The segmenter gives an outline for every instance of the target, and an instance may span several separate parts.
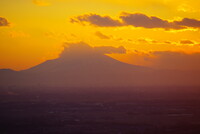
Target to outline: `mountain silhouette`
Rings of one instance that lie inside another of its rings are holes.
[[[8,69],[4,69],[0,70],[0,86],[39,86],[62,87],[120,87],[143,86],[197,86],[200,80],[199,75],[194,75],[193,73],[168,70],[155,70],[150,68],[139,66],[132,65],[121,62],[114,59],[106,55],[105,55],[103,51],[89,46],[89,45],[82,43],[74,44],[63,51],[59,58],[53,60],[49,60],[43,63],[29,69],[21,71],[13,71]],[[105,52],[107,52],[107,48],[105,48]]]

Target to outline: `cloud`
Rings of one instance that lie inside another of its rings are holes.
[[[51,3],[47,0],[32,0],[32,1],[35,5],[42,6],[49,6]]]
[[[115,20],[108,16],[102,16],[95,14],[87,14],[85,15],[79,16],[72,18],[71,17],[71,22],[74,23],[78,23],[82,24],[89,23],[90,25],[102,27],[112,27],[121,26],[122,24],[117,20]]]
[[[199,70],[200,72],[200,54],[199,52],[190,54],[183,52],[164,51],[156,51],[144,53],[145,52],[136,51],[128,54],[123,54],[123,56],[120,60],[128,63],[137,65],[146,66],[158,69],[162,69],[177,70],[191,70],[189,71]]]
[[[102,46],[100,47],[94,47],[95,51],[99,52],[103,54],[110,54],[115,53],[122,54],[126,53],[126,49],[122,46],[118,47],[106,46]]]
[[[0,27],[7,26],[11,25],[10,24],[6,18],[0,17]]]
[[[136,39],[124,38],[118,37],[110,35],[106,35],[98,31],[94,33],[96,34],[95,35],[101,39],[107,39],[120,42],[126,43],[130,43],[135,45],[136,44],[144,44],[142,45],[146,44],[151,45],[149,44],[154,45],[173,45],[181,47],[180,46],[198,47],[200,43],[196,40],[184,39],[177,41],[171,41],[169,40],[161,41],[146,37],[141,37],[135,40]]]
[[[110,39],[110,37],[98,31],[94,34],[101,39]]]
[[[185,19],[183,19],[180,21],[176,21],[174,22],[178,25],[190,27],[196,28],[200,28],[200,21],[195,19],[183,18]]]
[[[187,44],[185,45],[190,44],[195,44],[193,41],[189,40],[181,40],[180,43],[183,44]]]
[[[133,40],[128,38],[129,39],[125,39],[120,37],[110,35],[106,35],[98,31],[94,34],[101,39],[109,39],[114,41],[127,42],[133,42]]]
[[[136,40],[136,44],[137,42],[140,43],[146,43],[150,44],[163,43],[156,40],[149,38],[139,38]]]
[[[195,19],[183,18],[182,20],[178,21],[173,21],[165,20],[155,16],[148,16],[144,14],[140,13],[129,13],[123,12],[119,17],[119,19],[113,19],[112,17],[108,16],[103,16],[95,14],[87,14],[71,18],[71,23],[77,23],[85,25],[87,24],[100,27],[115,27],[130,26],[137,27],[150,28],[148,29],[155,28],[161,28],[167,30],[178,30],[192,28],[200,28],[200,20]]]
[[[176,25],[172,22],[166,21],[168,20],[163,20],[157,17],[152,16],[150,17],[147,16],[147,15],[139,13],[132,14],[128,13],[123,13],[120,17],[123,21],[125,24],[126,25],[130,25],[136,27],[152,28],[156,28],[173,29],[183,29],[183,27],[178,25]]]
[[[61,55],[59,56],[61,57],[65,57],[70,54],[71,55],[79,56],[82,55],[80,56],[95,54],[100,54],[102,55],[116,53],[121,54],[126,53],[126,49],[125,48],[121,46],[119,47],[105,46],[93,47],[84,42],[72,43],[68,43],[68,42],[64,44],[65,48]]]

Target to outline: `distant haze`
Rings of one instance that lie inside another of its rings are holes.
[[[140,66],[136,66],[124,63],[111,58],[104,54],[111,53],[124,53],[125,49],[122,47],[117,48],[113,47],[92,47],[82,42],[78,43],[70,44],[63,52],[58,59],[50,60],[29,69],[21,71],[16,72],[11,70],[0,70],[0,86],[35,86],[68,87],[120,87],[143,86],[199,86],[200,76],[198,72],[184,71],[157,70],[145,67]]]

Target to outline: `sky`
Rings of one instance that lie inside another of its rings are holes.
[[[139,1],[127,0],[56,0],[0,0],[0,69],[7,68],[15,70],[23,70],[39,64],[47,60],[57,58],[63,50],[66,43],[84,42],[93,47],[100,47],[104,46],[115,47],[122,47],[126,49],[126,53],[118,53],[114,52],[108,55],[125,63],[152,67],[162,69],[197,70],[200,68],[200,18],[199,0],[141,0]]]

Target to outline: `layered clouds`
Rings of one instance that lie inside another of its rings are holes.
[[[103,16],[96,14],[88,14],[82,15],[72,18],[71,17],[71,22],[74,23],[79,23],[84,25],[89,24],[94,26],[103,27],[114,27],[131,26],[135,27],[152,28],[161,28],[167,30],[171,29],[176,30],[191,28],[200,28],[200,21],[196,19],[184,18],[182,20],[176,21],[175,20],[173,21],[165,20],[161,18],[154,16],[150,16],[140,13],[129,13],[123,12],[119,17],[118,19],[113,19],[112,17],[108,16]]]
[[[136,27],[152,28],[156,28],[171,29],[183,29],[184,27],[177,25],[172,22],[170,22],[166,20],[164,20],[154,16],[150,16],[150,17],[144,14],[136,13],[137,14],[126,13],[122,13],[124,14],[120,16],[120,17],[124,23],[126,25],[130,25]]]

